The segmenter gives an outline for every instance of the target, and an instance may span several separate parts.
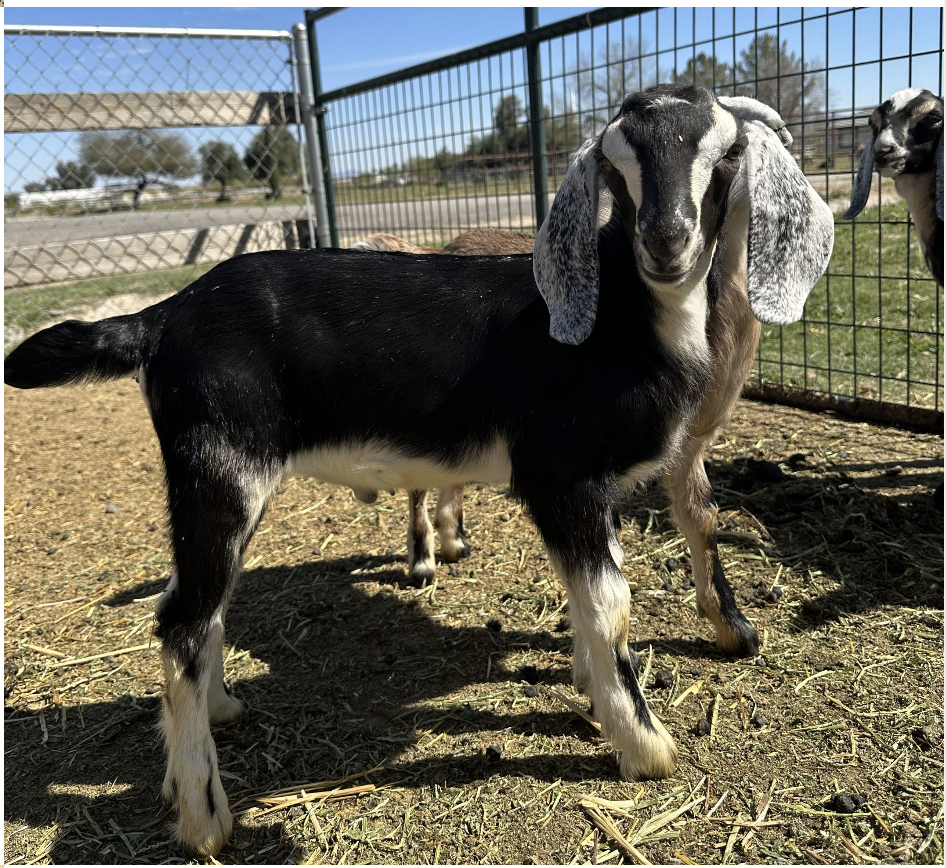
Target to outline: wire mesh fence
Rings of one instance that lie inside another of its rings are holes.
[[[754,96],[779,110],[794,136],[793,154],[838,216],[846,207],[869,112],[894,91],[913,85],[942,93],[942,8],[819,9],[604,9],[316,97],[323,133],[333,242],[347,247],[370,232],[391,232],[417,244],[441,246],[465,229],[490,226],[534,233],[578,146],[612,117],[625,95],[659,81],[701,84],[722,94]],[[256,249],[307,244],[308,215],[291,39],[289,33],[5,26],[5,349],[44,324],[69,317],[90,318],[129,310],[184,286],[219,259]],[[757,393],[810,404],[880,407],[881,411],[942,414],[943,297],[928,273],[908,213],[889,179],[882,179],[854,223],[837,218],[834,256],[797,325],[765,329],[751,380]],[[537,174],[533,140],[539,124],[544,134],[544,171]],[[530,104],[529,54],[534,61],[539,107]]]
[[[846,407],[904,419],[943,411],[943,298],[927,270],[908,213],[888,178],[875,185],[868,206],[853,223],[843,220],[861,147],[871,138],[865,122],[873,108],[900,88],[919,87],[942,93],[942,8],[819,9],[749,8],[604,9],[435,61],[316,96],[322,108],[334,201],[335,238],[343,247],[372,232],[392,232],[416,244],[440,246],[465,229],[485,226],[535,232],[540,204],[533,181],[527,52],[537,49],[549,201],[554,194],[578,145],[602,129],[628,94],[658,82],[696,83],[722,94],[753,96],[780,111],[794,137],[793,155],[837,216],[835,250],[827,273],[811,294],[804,321],[790,327],[765,327],[752,378],[757,393],[808,403]]]
[[[185,286],[217,262],[241,252],[307,244],[307,212],[296,110],[298,103],[290,33],[278,32],[5,26],[4,343],[7,351],[35,329],[66,318],[92,319],[135,310]]]

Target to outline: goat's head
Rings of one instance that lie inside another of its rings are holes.
[[[792,141],[776,111],[749,98],[718,98],[704,88],[658,86],[628,97],[604,131],[581,146],[535,241],[534,269],[537,284],[551,312],[550,334],[562,343],[579,344],[591,334],[595,320],[598,292],[597,230],[617,211],[633,246],[635,262],[630,264],[655,293],[695,285],[707,275],[723,223],[732,220],[726,231],[747,233],[747,278],[750,304],[755,315],[764,322],[782,323],[798,320],[809,291],[826,268],[833,244],[833,219],[829,208],[810,186],[785,146]]]
[[[928,90],[909,88],[895,93],[872,112],[869,122],[871,137],[862,154],[853,188],[850,209],[843,215],[845,219],[852,219],[863,210],[868,200],[873,174],[876,169],[883,177],[896,177],[902,174],[920,174],[936,170],[936,208],[938,217],[943,220],[943,101]]]

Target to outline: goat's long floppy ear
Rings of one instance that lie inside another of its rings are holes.
[[[595,152],[599,144],[598,139],[590,139],[580,148],[565,176],[548,214],[535,239],[533,266],[536,284],[550,311],[550,336],[562,343],[576,345],[588,338],[594,328],[599,288],[599,269],[597,249],[598,198],[599,172]]]
[[[829,206],[812,188],[791,154],[782,144],[775,131],[761,121],[750,121],[744,124],[749,141],[744,157],[744,174],[748,196],[747,277],[749,303],[755,317],[764,323],[785,324],[800,320],[807,296],[826,269],[832,253],[834,236],[834,220]]]
[[[777,133],[784,147],[790,147],[793,142],[793,138],[787,128],[785,123],[777,112],[769,106],[755,99],[748,97],[718,97],[719,102],[734,115],[747,121],[752,120],[760,121]]]
[[[860,160],[852,190],[850,207],[843,215],[843,219],[850,220],[857,216],[864,208],[868,200],[874,171],[873,166],[873,160],[874,148],[877,136],[875,131],[866,145]]]

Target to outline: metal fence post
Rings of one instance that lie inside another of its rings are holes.
[[[546,143],[543,110],[541,98],[541,68],[539,50],[539,41],[535,39],[527,39],[525,46],[527,63],[529,107],[533,175],[535,199],[536,230],[543,224],[548,212],[548,182],[546,152]],[[538,28],[538,7],[524,7],[526,35],[530,34]]]
[[[310,168],[310,175],[316,220],[315,231],[318,247],[330,247],[329,222],[325,199],[325,194],[321,152],[316,125],[312,87],[312,80],[305,24],[295,24],[292,29],[295,46],[297,68],[299,73],[299,82],[302,116],[306,134],[306,142]]]
[[[316,26],[317,20],[339,9],[323,9],[318,11],[306,10],[305,14],[314,98],[319,141],[323,162],[322,167],[326,209],[328,213],[329,229],[332,247],[339,247],[339,241],[335,205],[334,187],[330,167],[328,141],[324,114],[327,109],[320,101],[322,88]]]

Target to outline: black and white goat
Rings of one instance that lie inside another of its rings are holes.
[[[843,217],[851,220],[860,213],[867,203],[874,171],[893,179],[898,194],[905,200],[918,233],[926,264],[939,286],[943,286],[944,205],[943,170],[944,151],[943,128],[943,100],[926,89],[908,88],[895,93],[872,111],[869,121],[872,135],[861,157],[852,191],[850,207]]]
[[[661,86],[629,97],[603,132],[579,149],[536,240],[534,257],[414,256],[331,250],[256,253],[222,263],[177,295],[140,313],[92,323],[65,322],[30,337],[6,359],[5,382],[22,389],[138,373],[166,465],[171,536],[177,570],[156,609],[165,675],[164,729],[169,757],[163,792],[180,810],[177,833],[184,844],[206,854],[217,853],[232,829],[209,725],[238,718],[243,707],[222,682],[221,646],[227,606],[246,546],[283,475],[297,472],[362,490],[427,488],[476,480],[505,483],[527,505],[567,591],[575,634],[574,678],[589,693],[603,732],[621,754],[620,771],[628,779],[668,776],[678,760],[673,740],[649,709],[636,678],[629,640],[630,597],[611,514],[621,491],[679,463],[688,428],[714,375],[707,331],[722,291],[730,283],[746,291],[752,311],[765,322],[790,322],[800,317],[806,296],[827,265],[833,242],[832,216],[769,125],[772,111],[749,100],[719,101],[703,88]]]

